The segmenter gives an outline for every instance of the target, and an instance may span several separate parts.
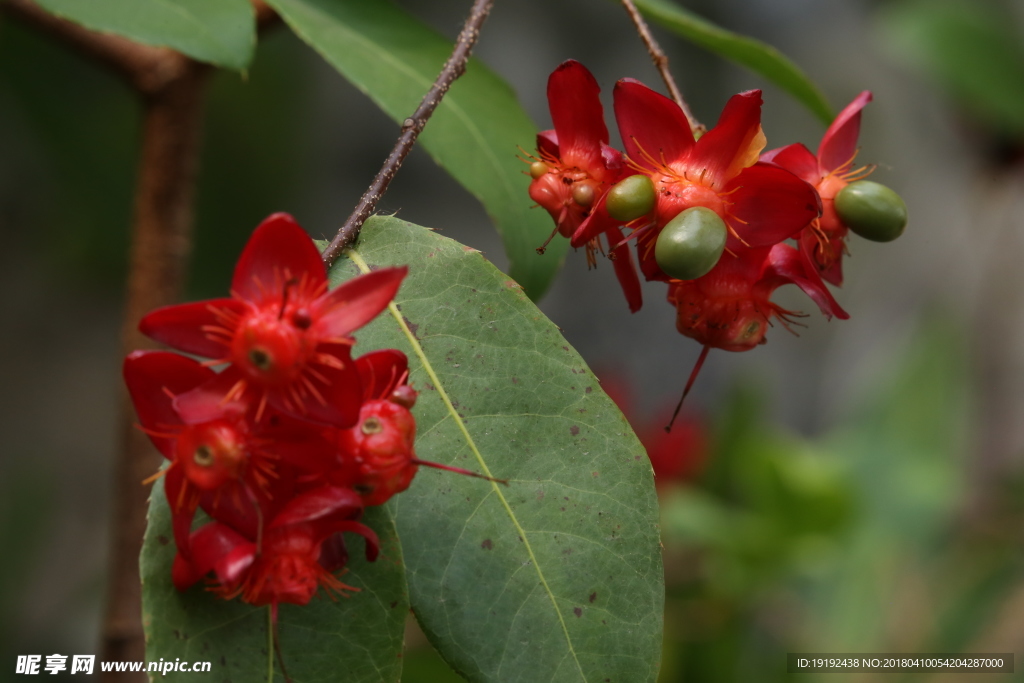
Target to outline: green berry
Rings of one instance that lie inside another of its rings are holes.
[[[658,235],[655,247],[655,257],[660,269],[673,278],[681,280],[692,280],[707,274],[717,263],[725,248],[728,232],[725,222],[717,213],[705,207],[693,207],[683,211],[668,222]]]
[[[615,184],[609,191],[606,202],[607,211],[611,217],[620,222],[628,222],[645,215],[653,210],[656,196],[653,184],[649,177],[645,175],[633,175]]]
[[[871,181],[861,180],[849,184],[836,195],[834,206],[839,217],[850,230],[866,239],[879,242],[887,242],[897,239],[903,232],[907,223],[907,208],[901,197],[888,187]]]

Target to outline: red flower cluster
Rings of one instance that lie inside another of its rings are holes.
[[[145,316],[140,327],[146,334],[181,351],[212,359],[204,362],[170,352],[139,350],[125,360],[124,375],[142,427],[170,463],[162,472],[178,552],[171,572],[176,587],[183,591],[213,571],[219,594],[256,605],[307,604],[320,586],[340,593],[352,589],[333,576],[347,561],[343,532],[363,535],[369,560],[379,552],[375,532],[357,521],[367,506],[380,504],[408,487],[420,463],[413,451],[416,423],[410,411],[418,395],[407,383],[407,359],[402,352],[388,348],[352,359],[353,331],[370,321],[392,301],[407,268],[383,268],[328,291],[326,270],[314,243],[289,215],[275,213],[257,228],[236,265],[230,297],[161,308]],[[214,520],[191,531],[197,508],[201,508]],[[218,373],[210,367],[227,365]]]
[[[648,281],[668,282],[668,300],[677,310],[677,330],[705,347],[687,386],[687,391],[710,347],[742,352],[763,343],[773,317],[787,327],[796,315],[769,301],[775,289],[788,283],[800,287],[827,317],[848,318],[824,283],[841,284],[840,261],[848,228],[872,240],[887,241],[900,235],[906,222],[905,207],[895,192],[863,180],[864,169],[852,171],[861,111],[871,95],[863,92],[830,126],[816,156],[798,144],[760,155],[767,142],[760,124],[762,99],[757,89],[732,96],[715,126],[696,139],[686,115],[676,103],[632,79],[619,80],[614,89],[614,109],[626,155],[609,147],[597,82],[582,64],[568,60],[551,73],[547,93],[555,129],[538,134],[538,153],[530,165],[530,197],[552,215],[556,233],[570,238],[573,247],[585,247],[592,265],[603,237],[631,311],[641,308],[641,291],[627,241],[635,239],[640,270]],[[784,242],[793,238],[800,248]]]

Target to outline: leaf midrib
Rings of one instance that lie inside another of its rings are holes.
[[[447,410],[458,426],[465,440],[473,453],[485,475],[493,479],[490,483],[495,494],[523,542],[531,563],[535,569],[539,580],[553,607],[566,640],[568,648],[582,680],[587,680],[579,660],[564,618],[558,606],[557,600],[546,579],[534,552],[527,533],[520,523],[509,503],[499,487],[460,415],[458,414],[418,340],[408,327],[396,304],[392,301],[389,305],[389,311],[403,332],[433,383]],[[371,272],[369,266],[356,249],[350,249],[345,253],[363,274]]]

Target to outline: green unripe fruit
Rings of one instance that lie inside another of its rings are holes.
[[[718,262],[725,248],[728,232],[725,222],[716,212],[704,207],[693,207],[683,211],[668,222],[658,235],[655,247],[655,258],[662,271],[674,278],[682,280],[692,280],[707,274]]]
[[[654,208],[656,196],[652,181],[645,175],[633,175],[617,183],[610,189],[606,201],[606,207],[609,214],[613,219],[625,223],[650,213]]]
[[[853,232],[866,239],[879,242],[887,242],[897,239],[903,232],[907,223],[907,208],[901,197],[888,187],[871,181],[861,180],[849,184],[836,195],[834,202],[835,209],[842,222]]]

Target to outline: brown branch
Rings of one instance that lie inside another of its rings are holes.
[[[651,33],[645,21],[632,0],[620,0],[629,15],[640,37],[646,46],[654,64],[661,76],[672,98],[680,107],[690,123],[691,130],[696,138],[706,132],[706,127],[697,120],[690,109],[669,70],[669,60]]]
[[[387,159],[351,214],[322,255],[325,263],[329,268],[340,254],[356,240],[363,224],[373,211],[436,108],[453,82],[465,72],[465,67],[479,34],[480,29],[491,9],[494,0],[476,0],[457,39],[455,48],[431,88],[426,94],[412,116],[404,120],[401,133]]]
[[[30,0],[6,0],[0,4],[0,9],[5,13],[57,38],[108,67],[127,81],[132,88],[146,94],[158,91],[168,83],[180,77],[184,57],[168,49],[146,46],[116,35],[97,33],[70,21],[54,16]]]
[[[192,240],[195,181],[199,158],[204,86],[209,67],[174,53],[170,57],[179,63],[172,68],[180,75],[146,98],[133,220],[122,344],[123,355],[140,348],[151,348],[155,345],[138,331],[138,322],[146,312],[180,301]],[[162,460],[146,436],[134,426],[134,411],[126,391],[122,392],[121,412],[122,448],[115,466],[115,506],[101,658],[105,661],[144,660],[145,643],[141,618],[141,591],[139,564],[150,490],[139,483],[158,469]],[[125,674],[107,674],[100,680],[125,681]]]

